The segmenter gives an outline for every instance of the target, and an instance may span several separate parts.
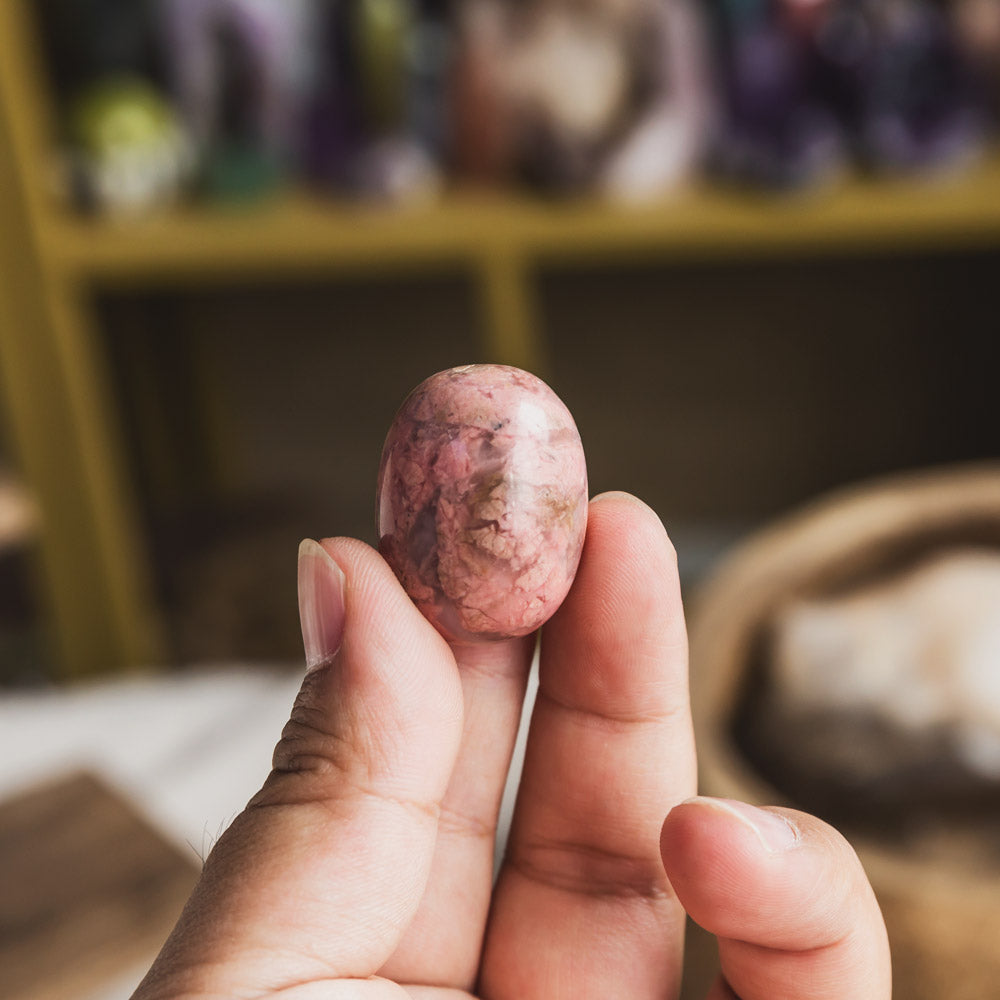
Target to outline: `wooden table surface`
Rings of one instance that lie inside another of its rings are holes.
[[[222,667],[169,675],[141,677],[43,691],[5,692],[0,696],[0,801],[10,800],[39,785],[82,771],[95,776],[116,792],[198,868],[214,841],[262,782],[269,769],[271,754],[302,678],[298,669]],[[151,960],[150,954],[112,974],[96,992],[78,994],[80,1000],[126,1000]]]

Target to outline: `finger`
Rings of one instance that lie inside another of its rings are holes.
[[[581,565],[569,597],[543,633],[539,691],[531,723],[525,765],[506,858],[499,880],[485,948],[481,990],[490,999],[588,996],[641,998],[670,996],[678,985],[684,916],[666,881],[659,855],[659,831],[669,807],[693,794],[695,783],[694,751],[688,702],[686,642],[675,555],[657,515],[636,499],[618,493],[592,501]]]
[[[661,841],[664,866],[676,893],[695,922],[719,937],[720,959],[725,980],[740,1000],[887,1000],[891,992],[890,959],[885,931],[878,905],[858,858],[844,838],[826,824],[807,814],[785,809],[761,809],[727,800],[699,798],[675,807],[664,822]]]
[[[216,995],[263,995],[306,981],[372,976],[390,956],[415,912],[430,870],[440,806],[454,762],[462,729],[461,691],[453,656],[443,640],[416,610],[378,553],[357,541],[331,538],[322,544],[305,541],[300,551],[300,599],[307,659],[315,669],[308,673],[274,755],[274,769],[263,788],[217,844],[179,924],[137,996]]]
[[[381,971],[383,976],[410,984],[429,984],[471,991],[477,976],[493,884],[494,844],[501,801],[517,732],[535,639],[532,635],[521,639],[453,647],[461,678],[464,703],[464,729],[456,766],[442,805],[437,841],[429,881],[416,915],[391,959]]]

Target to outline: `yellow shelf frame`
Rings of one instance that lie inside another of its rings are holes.
[[[521,195],[457,193],[433,204],[396,209],[340,204],[291,191],[250,209],[189,207],[131,222],[79,218],[59,208],[46,188],[54,129],[24,0],[0,0],[0,377],[22,463],[43,508],[42,562],[65,670],[73,674],[159,660],[164,648],[135,507],[89,294],[90,289],[340,273],[451,268],[467,270],[480,289],[483,323],[482,356],[544,372],[546,352],[531,288],[537,267],[642,260],[694,260],[1000,247],[1000,155],[992,155],[955,178],[845,181],[829,189],[791,198],[756,196],[695,184],[658,204],[622,208],[591,201],[552,203]]]
[[[153,662],[162,656],[163,643],[135,508],[122,458],[123,449],[85,282],[48,255],[44,234],[59,224],[47,187],[52,133],[27,7],[19,0],[1,0],[0,5],[0,383],[14,446],[40,510],[40,574],[51,614],[56,660],[68,675],[81,675],[129,664]]]
[[[367,269],[464,263],[485,267],[498,256],[520,261],[528,268],[546,262],[581,262],[650,255],[662,258],[910,249],[996,245],[1000,236],[1000,156],[993,154],[960,176],[846,181],[833,189],[790,197],[751,195],[694,184],[671,199],[640,207],[616,206],[594,201],[554,203],[511,194],[480,195],[455,194],[428,206],[393,208],[340,204],[290,192],[247,210],[193,207],[127,223],[59,216],[42,234],[44,253],[62,269],[104,282],[212,277],[220,271],[276,272],[313,268]]]

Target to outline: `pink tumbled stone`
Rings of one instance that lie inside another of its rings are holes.
[[[520,369],[499,365],[470,365],[444,371],[425,380],[405,399],[387,435],[379,472],[377,503],[380,550],[417,606],[445,637],[456,642],[502,639],[531,633],[553,614],[568,592],[578,566],[585,532],[588,501],[586,465],[579,434],[568,408],[542,380]]]

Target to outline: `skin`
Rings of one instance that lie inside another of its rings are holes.
[[[539,689],[506,861],[492,888],[493,837],[532,652],[532,639],[451,648],[415,609],[378,553],[353,539],[325,539],[319,561],[330,557],[344,573],[344,604],[325,618],[326,650],[316,644],[315,608],[306,649],[312,664],[264,786],[216,845],[187,908],[134,1000],[279,997],[283,1000],[430,998],[670,998],[679,988],[684,911],[719,938],[723,974],[710,993],[711,1000],[884,1000],[890,996],[889,954],[881,915],[858,860],[845,840],[830,827],[802,813],[692,798],[697,769],[688,702],[686,638],[674,552],[656,514],[632,496],[610,493],[592,501],[583,558],[572,591],[544,632]],[[334,589],[316,592],[332,608]]]

